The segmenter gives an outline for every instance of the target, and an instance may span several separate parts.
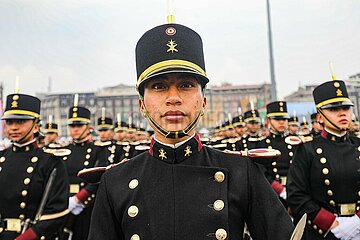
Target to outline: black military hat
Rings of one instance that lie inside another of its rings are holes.
[[[299,124],[299,120],[297,116],[290,116],[288,120],[288,124],[291,125],[298,125]]]
[[[122,122],[117,121],[114,125],[114,130],[115,132],[124,131],[128,130],[128,124],[126,122],[120,121]]]
[[[74,106],[70,108],[69,111],[68,122],[67,120],[68,125],[75,125],[73,124],[85,125],[89,124],[91,122],[90,117],[90,110],[84,107],[76,106]]]
[[[316,107],[317,108],[325,109],[328,108],[332,108],[340,106],[353,106],[353,104],[350,99],[345,85],[344,81],[340,80],[332,80],[334,81],[329,81],[322,84],[316,87],[313,91],[313,95]]]
[[[128,130],[127,128],[128,132],[133,133],[135,133],[137,129],[135,124],[128,124]]]
[[[266,107],[267,109],[267,117],[277,119],[288,119],[289,117],[289,115],[287,111],[287,105],[285,101],[276,101],[274,102],[268,103]]]
[[[40,115],[40,105],[41,101],[36,97],[24,94],[11,94],[7,96],[7,97],[5,110],[2,119],[6,120],[9,119],[38,119]]]
[[[101,116],[103,117],[98,118],[97,125],[97,130],[99,131],[104,130],[108,130],[113,128],[113,122],[112,118],[106,117],[105,117]]]
[[[317,120],[316,116],[317,118],[317,113],[313,113],[310,115],[311,123],[313,123],[317,121]]]
[[[141,96],[143,96],[144,87],[144,83],[152,77],[168,73],[190,73],[198,76],[202,86],[204,87],[209,80],[206,75],[202,41],[200,36],[193,30],[183,25],[172,23],[161,25],[148,31],[141,37],[136,46],[136,58],[137,78],[138,78],[136,87]]]
[[[47,133],[58,133],[58,125],[55,123],[46,123],[45,125],[44,132]]]
[[[231,121],[227,120],[226,122],[225,120],[224,127],[226,130],[231,129],[233,129],[233,126]]]
[[[241,115],[234,117],[232,120],[232,124],[234,127],[241,126],[245,126],[244,120],[242,115]]]
[[[244,114],[244,121],[247,123],[251,122],[260,123],[260,115],[258,111],[259,110],[254,109],[252,110],[246,111]]]

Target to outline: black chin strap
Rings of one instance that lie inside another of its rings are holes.
[[[341,128],[339,127],[328,118],[320,108],[318,108],[317,111],[321,116],[323,116],[326,121],[327,121],[334,127],[338,130],[341,131],[348,131],[350,127],[350,125],[349,123],[348,127],[344,128]]]
[[[271,126],[275,131],[277,133],[282,134],[285,132],[280,132],[272,123],[271,118],[269,118],[269,122]]]
[[[23,140],[27,138],[32,131],[36,123],[37,119],[34,119],[34,120],[31,127],[29,129],[26,133],[20,140],[19,140],[15,142],[21,144]]]
[[[149,114],[142,99],[141,98],[141,103],[144,108],[144,113],[149,120],[158,131],[166,138],[170,138],[175,139],[182,138],[189,135],[188,133],[195,128],[199,120],[202,115],[202,113],[200,110],[199,112],[194,120],[184,129],[180,131],[169,131],[163,128],[157,123],[155,121]]]

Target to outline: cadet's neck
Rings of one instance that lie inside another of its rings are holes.
[[[155,134],[154,139],[159,142],[167,146],[174,148],[176,148],[186,142],[190,139],[195,135],[195,131],[192,131],[192,134],[188,134],[190,135],[184,137],[180,139],[174,139],[166,138],[162,135],[159,136],[159,134]]]

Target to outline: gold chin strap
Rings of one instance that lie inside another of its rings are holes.
[[[339,127],[329,119],[328,118],[321,109],[322,108],[317,108],[317,112],[322,116],[324,117],[326,121],[327,121],[334,127],[340,131],[348,131],[350,128],[350,123],[347,128],[341,128]]]
[[[276,132],[281,134],[285,132],[281,132],[276,128],[275,127],[272,123],[271,118],[269,118],[269,122],[271,126]]]
[[[15,142],[21,144],[24,139],[26,139],[26,138],[32,131],[37,121],[37,119],[35,119],[34,118],[33,123],[32,125],[26,133],[20,140],[19,140]]]
[[[144,108],[144,113],[149,120],[153,125],[165,138],[169,138],[176,139],[181,138],[185,136],[188,136],[188,133],[195,128],[199,120],[202,115],[202,113],[200,110],[199,112],[195,119],[184,129],[180,131],[169,131],[163,128],[157,123],[155,121],[149,114],[142,99],[141,98],[141,103]]]
[[[84,136],[86,132],[89,128],[89,125],[86,125],[86,128],[84,130],[77,139],[74,140],[78,141],[81,140],[87,136],[84,137]]]

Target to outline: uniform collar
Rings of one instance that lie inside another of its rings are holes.
[[[181,162],[190,157],[194,155],[202,149],[202,145],[198,135],[196,133],[194,136],[186,140],[175,145],[164,144],[157,140],[153,138],[151,142],[150,147],[149,153],[154,157],[160,160],[170,163],[177,163]]]
[[[330,131],[325,129],[323,129],[321,133],[321,136],[324,138],[334,142],[345,142],[349,140],[349,135],[346,131],[343,135],[339,136],[341,135],[335,135],[334,133],[330,133]]]
[[[91,142],[89,138],[90,137],[87,137],[81,140],[73,140],[73,145],[78,146],[84,146],[89,143]]]
[[[40,148],[39,147],[37,143],[36,138],[28,142],[23,144],[13,143],[12,146],[12,151],[15,152],[28,152],[34,149]]]
[[[285,137],[285,132],[279,133],[281,132],[270,131],[270,135],[268,135],[275,139],[276,138],[281,138]]]

